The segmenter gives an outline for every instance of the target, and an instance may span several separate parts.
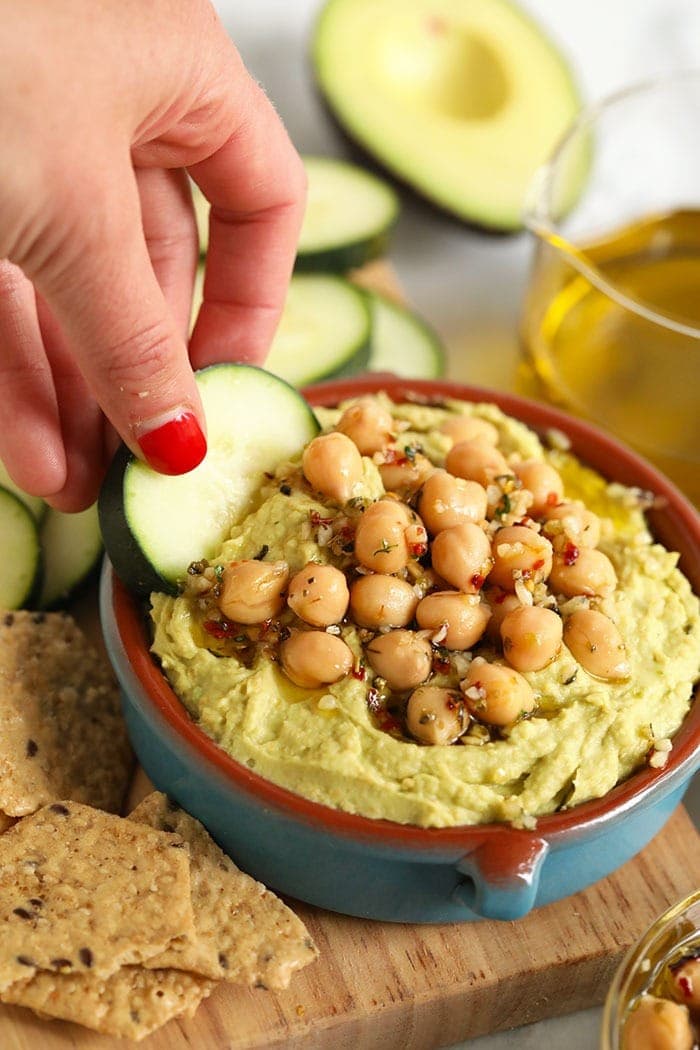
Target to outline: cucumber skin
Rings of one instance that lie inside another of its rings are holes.
[[[154,591],[176,596],[179,592],[177,584],[157,572],[142,550],[133,532],[124,503],[125,476],[131,464],[139,461],[126,445],[122,444],[116,453],[108,469],[98,497],[98,515],[105,551],[116,573],[128,589],[140,597],[147,597]],[[249,372],[265,373],[265,369],[258,366],[228,362],[221,362],[201,369],[194,373],[196,378],[230,368],[243,369]],[[275,381],[283,384],[303,401],[297,389],[281,377],[273,376]],[[318,434],[320,427],[311,407],[306,402],[306,407]]]
[[[158,573],[144,555],[132,531],[124,503],[125,476],[130,465],[137,458],[124,443],[117,451],[109,467],[101,488],[98,500],[98,518],[105,548],[116,572],[127,588],[141,596],[147,596],[154,590],[175,595],[179,592],[176,586]]]
[[[382,256],[387,252],[395,223],[395,218],[384,230],[370,237],[335,247],[318,250],[299,252],[295,260],[294,273],[308,273],[315,272],[344,274],[351,270],[359,268],[371,261]]]
[[[412,324],[421,331],[427,343],[432,346],[436,368],[429,373],[423,372],[405,378],[430,379],[439,378],[445,375],[446,369],[446,353],[444,344],[433,328],[419,315],[401,303],[396,302],[379,292],[367,288],[363,289],[367,298],[371,315],[373,314],[373,301],[377,301],[381,304],[385,304],[388,308],[405,314]],[[370,351],[368,365],[368,370],[373,372],[372,361],[374,350],[372,339],[370,339]]]
[[[44,573],[43,556],[43,551],[40,540],[38,523],[33,513],[17,493],[0,486],[0,492],[9,496],[22,507],[29,521],[33,526],[36,544],[37,556],[34,576],[19,604],[12,607],[11,611],[22,609],[31,609],[37,605],[43,584]]]

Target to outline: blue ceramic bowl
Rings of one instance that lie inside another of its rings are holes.
[[[137,757],[153,783],[201,821],[242,868],[276,890],[324,908],[351,915],[393,921],[422,922],[470,921],[482,917],[511,920],[536,907],[575,893],[619,867],[645,846],[669,818],[700,764],[700,702],[696,704],[676,736],[668,765],[663,769],[644,768],[600,799],[539,819],[535,831],[519,830],[501,824],[429,830],[348,814],[309,801],[264,779],[230,757],[195,725],[149,654],[148,629],[143,611],[105,563],[101,589],[102,624],[108,651],[123,691],[125,716]],[[331,405],[347,397],[384,389],[397,401],[413,394],[429,398],[448,396],[475,401],[492,400],[507,413],[542,431],[555,426],[569,435],[574,453],[605,476],[655,492],[662,498],[649,519],[656,536],[668,547],[680,551],[682,568],[700,592],[700,518],[683,496],[651,466],[601,432],[548,407],[512,396],[444,382],[399,381],[393,377],[370,376],[323,385],[307,392],[311,403]]]

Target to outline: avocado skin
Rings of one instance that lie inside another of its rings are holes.
[[[312,32],[312,41],[309,53],[316,93],[328,118],[350,149],[350,158],[382,177],[388,177],[416,203],[426,205],[433,214],[446,216],[477,232],[508,236],[522,232],[525,227],[524,215],[515,220],[486,218],[479,214],[479,205],[466,204],[463,209],[458,210],[448,205],[425,184],[418,185],[402,172],[400,162],[393,162],[387,157],[381,156],[365,143],[336,110],[322,84],[320,49],[319,40],[323,23],[328,11],[345,0],[325,0],[318,13]],[[547,44],[552,55],[564,73],[572,100],[581,108],[582,98],[572,69],[554,42],[549,39],[537,21],[511,0],[499,0],[503,5],[509,7],[518,19],[537,33]],[[583,176],[570,204],[571,208],[577,201],[587,180]]]

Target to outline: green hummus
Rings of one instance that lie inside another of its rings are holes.
[[[153,649],[174,689],[198,725],[228,753],[264,777],[314,801],[357,814],[427,827],[440,827],[496,821],[530,824],[535,817],[603,795],[655,753],[663,755],[689,708],[700,655],[698,602],[677,566],[677,556],[651,541],[635,492],[606,483],[565,451],[545,448],[534,433],[493,406],[454,402],[438,408],[410,405],[391,406],[392,414],[409,425],[399,438],[404,445],[419,443],[435,465],[441,465],[451,443],[437,429],[454,412],[472,413],[497,425],[504,455],[548,459],[563,475],[566,499],[581,499],[601,517],[603,531],[599,548],[613,561],[619,584],[606,609],[624,639],[631,668],[630,678],[621,682],[597,681],[579,665],[565,646],[545,669],[525,674],[539,701],[535,712],[488,741],[476,738],[450,746],[424,746],[381,729],[367,705],[373,674],[367,667],[364,680],[350,675],[335,684],[311,691],[296,687],[263,652],[244,662],[205,634],[194,596],[152,594]],[[265,481],[247,517],[235,526],[212,565],[261,556],[267,561],[286,560],[293,574],[312,560],[342,565],[333,545],[319,541],[318,521],[336,516],[339,508],[320,500],[304,483],[297,464],[281,464],[275,478]],[[365,458],[361,497],[369,502],[384,494],[380,475],[371,458]],[[344,622],[341,635],[359,659],[361,648],[356,626]],[[319,411],[323,426],[332,427],[340,411]]]

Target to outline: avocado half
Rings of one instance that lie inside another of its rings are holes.
[[[545,159],[580,108],[580,99],[568,63],[535,23],[508,0],[327,0],[316,23],[311,55],[317,82],[329,107],[345,131],[390,172],[444,210],[466,221],[507,232],[522,227],[525,196],[534,172]],[[570,177],[580,186],[585,173],[575,170]]]

